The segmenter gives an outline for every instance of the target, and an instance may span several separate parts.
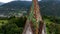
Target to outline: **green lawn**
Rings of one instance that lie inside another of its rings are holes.
[[[8,23],[8,20],[0,20],[0,26],[4,24]]]
[[[44,22],[49,25],[52,23],[54,22],[52,22],[48,19],[44,19]]]

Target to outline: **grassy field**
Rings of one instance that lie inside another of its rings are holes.
[[[5,24],[8,23],[8,20],[0,20],[0,26]]]

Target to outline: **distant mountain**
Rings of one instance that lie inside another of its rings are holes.
[[[24,11],[29,10],[27,9],[31,7],[29,7],[31,4],[31,2],[23,1],[14,1],[7,3],[1,6],[0,7],[0,15],[1,13],[4,14],[8,14],[9,12],[13,13],[11,12],[16,12],[17,13],[18,11],[22,11],[26,10]]]
[[[38,2],[40,3],[40,8],[42,9],[40,9],[42,14],[45,15],[57,16],[59,16],[60,18],[60,1],[50,1],[46,2],[40,1],[42,2]]]
[[[1,7],[6,8],[23,8],[21,7],[29,8],[29,7],[31,4],[31,2],[29,1],[14,1],[7,3],[1,6]]]
[[[4,4],[3,2],[0,2],[0,6]]]
[[[60,1],[60,0],[40,0],[43,1]]]
[[[14,2],[10,2],[5,4],[1,6],[0,7],[0,15],[1,13],[4,14],[5,13],[6,14],[10,12],[15,12],[13,11],[17,12],[21,10],[23,10],[20,12],[24,12],[22,11],[25,10],[30,9],[31,5],[32,2],[30,1],[12,1]],[[39,1],[40,8],[42,15],[47,15],[56,16],[60,16],[60,1],[49,1],[47,2]],[[28,11],[29,13],[29,10]]]

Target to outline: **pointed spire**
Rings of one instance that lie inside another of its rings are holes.
[[[25,28],[23,32],[23,34],[27,34],[28,33],[27,31],[31,32],[31,34],[40,34],[40,33],[42,34],[42,30],[45,31],[43,29],[44,22],[43,21],[40,13],[40,8],[39,8],[38,0],[32,0],[32,4],[28,18],[27,18],[27,21],[25,26]],[[31,23],[32,23],[32,26],[31,26]],[[41,32],[39,33],[39,32]],[[30,33],[29,34],[30,34]]]
[[[39,27],[39,21],[42,21],[42,16],[41,18],[40,10],[38,2],[38,0],[32,0],[32,4],[30,13],[31,15],[30,19],[33,21],[31,17],[34,17],[35,19],[35,34],[38,34],[39,30],[38,31]]]
[[[41,18],[40,10],[38,2],[38,0],[32,0],[32,5],[31,10],[33,10],[34,15],[37,20],[38,21],[42,21],[42,16]]]

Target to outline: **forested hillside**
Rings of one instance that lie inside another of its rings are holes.
[[[24,11],[26,10],[28,12],[30,11],[28,11],[30,7],[32,2],[28,1],[12,1],[14,2],[10,2],[5,4],[1,6],[0,7],[0,15],[1,13],[5,14],[9,14],[11,12],[18,12],[21,10],[25,10]],[[60,1],[46,1],[48,2],[39,1],[40,8],[42,15],[46,15],[55,16],[60,16]],[[22,13],[23,11],[21,11]]]
[[[0,6],[4,4],[5,3],[0,2]]]

